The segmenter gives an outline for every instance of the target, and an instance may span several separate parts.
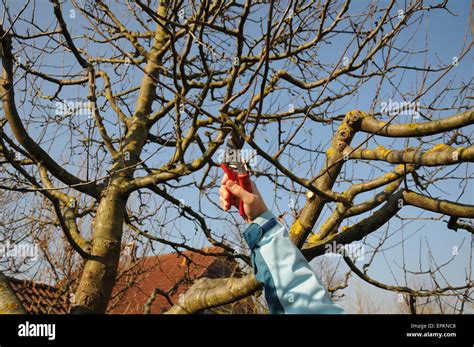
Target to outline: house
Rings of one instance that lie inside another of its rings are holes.
[[[199,278],[222,278],[231,276],[237,267],[236,263],[221,257],[208,256],[189,251],[178,253],[173,253],[143,258],[138,261],[126,271],[119,275],[113,290],[112,297],[109,303],[108,312],[114,314],[136,314],[148,312],[153,313],[162,313],[168,310],[191,285]],[[220,248],[211,248],[204,251],[211,253],[220,253]]]
[[[204,277],[211,278],[230,277],[237,269],[236,262],[223,257],[208,256],[204,253],[218,253],[221,249],[213,247],[204,249],[200,253],[188,251],[146,257],[138,259],[130,264],[121,264],[107,312],[113,314],[137,314],[146,313],[159,314],[167,311],[192,284],[197,280]],[[61,288],[31,281],[9,278],[13,290],[28,313],[35,314],[64,314],[69,312],[71,293],[67,293]]]

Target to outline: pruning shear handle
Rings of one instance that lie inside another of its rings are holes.
[[[224,171],[227,175],[229,179],[235,182],[241,187],[245,190],[252,193],[252,189],[249,174],[248,172],[239,173],[234,170],[230,167],[228,166],[224,163],[222,163],[221,166]],[[245,218],[246,214],[244,208],[244,204],[242,200],[239,200],[239,215]]]

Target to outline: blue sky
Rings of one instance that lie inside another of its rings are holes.
[[[458,253],[450,264],[444,267],[443,275],[454,285],[464,284],[472,244],[471,235],[463,230],[456,232],[447,229],[445,222],[428,219],[440,217],[436,214],[423,212],[418,209],[407,207],[398,215],[404,218],[426,218],[422,220],[403,220],[396,218],[369,237],[366,241],[373,246],[385,232],[392,234],[384,245],[384,254],[377,255],[369,271],[369,275],[384,283],[405,285],[401,265],[404,260],[411,271],[425,271],[430,261],[427,244],[439,266],[452,258],[455,247]],[[431,11],[428,17],[421,18],[397,38],[398,45],[417,52],[403,62],[410,65],[419,65],[426,61],[432,68],[452,63],[472,37],[468,30],[469,1],[450,1],[448,7],[453,14],[443,11]],[[307,122],[294,141],[314,149],[314,152],[293,151],[282,156],[282,163],[293,168],[294,173],[306,178],[314,176],[324,164],[324,156],[317,151],[325,151],[335,130],[334,126]],[[217,235],[224,235],[235,242],[239,242],[237,235],[245,226],[236,214],[230,215],[220,210],[195,188],[188,187],[175,190],[174,196],[196,209],[200,208],[204,215],[220,219],[208,219],[209,225]],[[403,101],[402,95],[389,83],[384,84],[378,99],[374,101],[378,78],[362,85],[353,95],[335,103],[328,109],[314,110],[329,116],[344,113],[353,109],[380,112],[380,102]],[[199,247],[208,245],[201,232],[195,230],[194,224],[183,218],[171,221],[176,216],[176,210],[170,209],[165,212],[163,208],[158,215],[149,219],[144,228],[166,234],[175,241],[180,240],[182,235],[188,237],[193,245]],[[67,166],[71,171],[83,173],[84,156],[70,148],[67,129],[53,125],[46,130],[39,128],[32,123],[29,130],[37,137],[43,136],[42,146],[47,149],[57,158],[67,158],[74,154],[74,161]],[[436,107],[446,107],[456,104],[457,91],[448,92],[441,100],[434,100],[436,94],[450,82],[455,86],[472,84],[472,61],[473,55],[471,50],[439,84],[420,99],[421,108],[435,102]],[[290,201],[295,201],[301,207],[304,203],[304,192],[298,196],[287,194],[266,179],[257,179],[258,187],[268,203],[268,207],[277,214],[287,212],[286,223],[291,223]],[[474,203],[474,191],[472,183],[461,180],[444,180],[428,190],[432,196],[467,203]],[[352,52],[353,47],[344,52],[349,36],[338,35],[321,44],[315,59],[325,64],[331,64]],[[352,311],[355,295],[354,288],[360,287],[370,297],[388,307],[396,303],[397,295],[365,285],[353,277],[342,305]],[[380,164],[375,168],[363,162],[348,162],[340,177],[347,177],[352,182],[366,181],[387,172],[393,166]],[[264,102],[264,112],[274,112],[288,109],[289,104],[300,105],[310,96],[304,91],[293,88],[291,93],[285,91],[277,92]],[[398,72],[388,76],[395,83],[402,94],[416,95],[420,88],[422,73],[410,70],[403,73]],[[276,134],[277,128],[272,125],[259,132],[256,142],[270,154],[277,152]],[[50,66],[51,71],[64,64],[64,70],[80,71],[70,55],[65,56],[58,53],[39,61]],[[35,15],[39,23],[52,29],[54,22],[51,2],[40,0]],[[368,144],[369,149],[381,144],[388,148],[398,149],[421,144],[414,138],[408,142],[377,137]],[[78,15],[73,19],[66,19],[73,36],[91,27]],[[88,90],[80,88],[72,88],[61,93],[62,98],[75,99],[85,99]],[[169,159],[170,151],[162,150],[147,162],[151,167],[158,167]],[[370,1],[356,1],[349,7],[349,13],[354,15],[363,14]],[[48,116],[27,102],[21,108],[22,112],[40,118]],[[472,164],[460,164],[455,176],[473,175]],[[452,115],[455,111],[430,111],[423,115],[436,119]],[[131,84],[138,84],[142,76],[139,70],[129,74],[124,70]],[[299,122],[283,122],[282,127],[289,135]],[[160,128],[162,132],[173,131],[172,124],[160,122],[153,130]],[[201,181],[202,171],[183,180],[183,182]],[[114,48],[90,46],[89,49],[106,54]],[[260,23],[250,25],[246,34],[259,33]],[[212,202],[217,203],[217,189],[206,190]],[[257,158],[259,170],[270,170],[263,158]],[[16,14],[23,6],[24,1],[18,1],[10,5]],[[43,93],[53,94],[55,90],[49,83],[42,86]],[[367,134],[358,134],[353,141],[354,146],[363,141]],[[335,185],[334,190],[340,192],[347,188],[349,182]],[[156,227],[164,217],[170,221],[165,229]],[[395,122],[411,122],[411,116],[399,116]],[[161,203],[151,197],[147,202],[151,209]],[[321,225],[330,212],[326,208],[317,225]],[[341,88],[345,80],[337,80],[330,88]],[[426,85],[431,83],[440,75],[435,73],[427,78]],[[367,215],[362,215],[348,221],[345,225],[353,224]],[[382,55],[377,55],[374,60],[379,66],[383,66]],[[78,125],[86,127],[88,122],[83,118],[77,118]],[[209,177],[217,177],[222,173],[215,167]],[[62,6],[66,15],[72,7],[67,3]],[[371,194],[362,194],[356,202],[369,198]],[[206,108],[212,112],[218,111],[216,105],[210,105]],[[463,130],[464,135],[472,134],[472,126]],[[156,147],[150,147],[142,158],[155,151]],[[137,208],[138,203],[135,196],[130,207]],[[437,177],[454,168],[450,167],[438,173]],[[196,156],[199,152],[194,148],[189,157]],[[105,115],[111,119],[115,117],[110,110]],[[25,11],[24,16],[32,15],[30,8]],[[377,6],[382,7],[387,1],[380,1]],[[433,169],[419,172],[428,175]],[[262,18],[268,9],[262,7]],[[422,145],[421,149],[427,149],[431,145]],[[470,104],[467,100],[456,105]],[[273,69],[285,67],[274,64]],[[17,25],[17,31],[22,32],[23,28]],[[405,2],[398,2],[402,9]],[[55,106],[50,103],[52,113]],[[370,246],[366,245],[366,250],[370,252]],[[116,129],[109,124],[109,130]],[[323,95],[329,95],[329,91],[325,91]]]

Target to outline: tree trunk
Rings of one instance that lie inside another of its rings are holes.
[[[126,208],[127,197],[121,194],[120,183],[116,181],[112,181],[106,192],[100,202],[94,222],[94,231],[91,250],[92,259],[87,260],[83,273],[76,292],[74,301],[71,309],[71,313],[105,313],[115,280],[120,255],[124,216]]]
[[[24,308],[14,292],[7,277],[5,277],[0,271],[0,314],[22,314],[26,313]]]
[[[343,157],[344,149],[349,146],[353,138],[355,133],[360,128],[360,121],[365,115],[356,110],[347,113],[342,124],[339,127],[333,138],[331,146],[327,153],[325,166],[321,170],[322,176],[318,178],[314,184],[319,189],[325,191],[331,190],[343,166],[343,162],[336,163]],[[318,195],[311,199],[307,199],[306,203],[298,219],[293,225],[290,230],[290,236],[295,244],[301,249],[308,235],[312,230],[324,207],[327,202],[327,200]]]

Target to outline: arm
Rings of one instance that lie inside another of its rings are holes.
[[[270,312],[276,314],[321,314],[326,313],[330,314],[343,313],[342,309],[333,303],[323,285],[299,250],[290,239],[284,226],[276,220],[272,213],[268,211],[255,185],[252,183],[252,193],[247,192],[224,178],[221,190],[221,203],[226,211],[230,209],[231,205],[236,205],[238,199],[243,199],[246,213],[250,224],[243,235],[251,251],[252,265],[257,280],[263,285],[265,296]]]

